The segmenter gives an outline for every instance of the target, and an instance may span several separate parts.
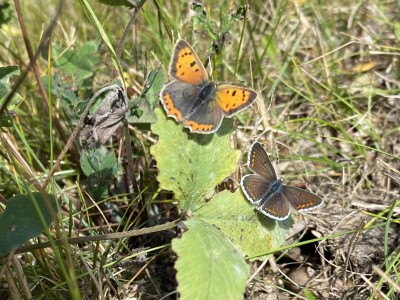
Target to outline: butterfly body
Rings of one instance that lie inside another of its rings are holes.
[[[290,215],[290,206],[299,211],[307,211],[316,208],[323,204],[323,199],[315,194],[302,189],[286,185],[277,177],[274,169],[265,150],[259,142],[254,142],[250,148],[247,165],[255,173],[243,176],[241,180],[241,187],[246,197],[252,204],[256,205],[256,209],[265,215],[276,220],[286,220]]]
[[[225,84],[218,85],[213,82],[208,80],[208,74],[191,46],[185,40],[178,40],[175,47],[171,60],[169,73],[174,80],[163,87],[160,96],[164,107],[169,117],[173,117],[177,122],[183,122],[184,126],[192,132],[207,134],[217,131],[224,117],[229,117],[251,105],[257,97],[257,93],[250,89],[242,87]]]
[[[188,112],[185,117],[187,119],[194,114],[204,106],[207,106],[210,102],[215,97],[216,85],[215,83],[211,82],[206,82],[202,85],[196,86],[193,87],[196,88],[198,94],[193,97],[195,99],[192,104]]]
[[[266,187],[266,192],[264,196],[259,200],[256,202],[254,203],[257,205],[257,209],[262,209],[268,200],[272,198],[275,195],[281,192],[283,187],[283,184],[281,180],[275,180],[270,183],[268,187]]]

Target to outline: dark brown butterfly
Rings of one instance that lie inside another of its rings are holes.
[[[265,150],[259,142],[254,142],[249,150],[247,166],[255,173],[243,176],[241,180],[241,187],[243,192],[249,201],[256,206],[257,209],[265,215],[276,220],[284,220],[288,218],[290,214],[290,206],[299,211],[306,211],[314,209],[322,205],[323,199],[315,194],[302,189],[286,185],[284,185],[280,179],[278,181],[275,171]]]

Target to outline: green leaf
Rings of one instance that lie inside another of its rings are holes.
[[[160,93],[164,83],[165,83],[165,77],[161,68],[162,67],[151,70],[151,71],[147,77],[146,80],[145,84],[141,97],[144,97],[148,103],[152,106],[159,102]]]
[[[154,123],[157,121],[157,117],[153,110],[155,104],[159,102],[159,95],[165,81],[165,77],[163,73],[161,68],[156,68],[151,71],[147,77],[143,90],[139,98],[133,99],[130,101],[129,106],[132,111],[131,116],[127,118],[128,123],[132,124],[137,123]]]
[[[113,151],[109,151],[106,147],[101,145],[97,148],[91,149],[84,148],[81,153],[80,161],[82,170],[88,178],[88,187],[90,192],[95,199],[102,199],[108,196],[108,192],[111,181],[116,175],[120,169],[120,165]]]
[[[75,49],[70,49],[66,50],[60,47],[56,46],[52,47],[52,58],[57,59],[54,64],[55,67],[61,69],[68,75],[74,75],[76,79],[79,86],[82,86],[85,80],[93,76],[93,71],[94,67],[99,61],[99,56],[98,52],[99,42],[97,41],[90,41]]]
[[[2,98],[8,95],[11,91],[11,87],[9,81],[10,77],[20,75],[19,66],[7,66],[3,67],[0,67],[0,108],[4,103]],[[11,101],[7,105],[7,110],[9,111],[4,111],[0,119],[0,127],[12,127],[12,122],[10,114],[14,108],[16,102],[21,98],[19,94],[15,93]]]
[[[11,90],[11,88],[9,82],[10,77],[14,76],[18,76],[20,73],[19,66],[7,66],[3,67],[0,67],[0,100],[8,94]],[[2,103],[1,101],[0,104]]]
[[[159,136],[159,140],[157,144],[151,148],[151,152],[156,158],[159,171],[158,180],[162,188],[173,191],[181,209],[195,211],[204,203],[206,199],[211,197],[215,187],[236,170],[240,156],[240,151],[234,150],[230,147],[230,142],[227,135],[223,136],[218,135],[226,128],[221,128],[217,134],[208,135],[192,134],[188,134],[186,130],[182,130],[182,124],[179,124],[170,118],[167,120],[165,113],[160,109],[156,109],[156,114],[158,118],[158,122],[152,126],[153,132]]]
[[[264,259],[263,254],[280,247],[285,241],[286,232],[290,229],[293,223],[291,218],[285,221],[278,222],[267,217],[257,211],[244,196],[239,188],[234,194],[229,191],[224,191],[218,194],[210,201],[193,214],[208,223],[212,224],[221,229],[221,231],[233,241],[247,257],[251,258]]]
[[[13,10],[10,6],[9,1],[5,0],[0,4],[0,27],[4,24],[8,23],[11,19],[11,15]]]
[[[69,83],[63,77],[60,72],[57,72],[53,75],[51,75],[51,85],[50,89],[52,94],[60,99],[63,108],[65,113],[68,117],[69,121],[72,125],[77,123],[89,100],[82,100],[77,96],[77,91],[72,89]],[[46,89],[48,89],[48,77],[44,75],[41,79]]]
[[[245,17],[247,12],[247,6],[243,5],[245,6],[240,6],[235,10],[230,11],[227,18],[224,18],[222,22],[220,31],[219,35],[222,36],[227,33],[228,33],[230,29],[234,22],[238,21],[242,21]]]
[[[15,65],[14,66],[10,66],[0,67],[0,81],[3,82],[8,82],[8,79],[13,76],[18,76],[20,73],[19,66]]]
[[[312,300],[316,300],[316,299],[313,293],[306,287],[303,288],[304,296],[307,298],[305,299]]]
[[[106,147],[102,146],[94,149],[82,149],[80,161],[82,170],[87,177],[94,174],[106,178],[111,178],[115,175],[119,168],[118,161],[113,151],[109,151]]]
[[[249,275],[249,268],[241,254],[231,242],[222,234],[220,230],[213,226],[195,218],[193,218],[185,222],[189,230],[183,234],[182,238],[172,240],[172,249],[179,255],[175,265],[177,272],[178,290],[182,300],[189,299],[243,299],[247,279]]]
[[[213,41],[222,40],[229,32],[234,23],[238,21],[242,21],[245,17],[248,9],[247,6],[240,6],[235,10],[231,10],[228,15],[228,16],[223,19],[221,25],[218,27],[217,23],[209,19],[207,15],[207,11],[203,4],[199,1],[194,1],[190,7],[193,11],[195,15],[192,17],[193,31],[198,31],[201,25],[203,25],[203,30]]]
[[[20,246],[27,241],[41,234],[43,230],[49,227],[58,210],[58,203],[53,195],[36,193],[33,193],[28,195],[18,195],[11,198],[8,202],[5,211],[0,217],[0,254],[3,255]]]
[[[132,107],[132,111],[131,115],[127,118],[128,123],[131,124],[143,123],[152,124],[156,122],[157,121],[157,117],[153,110],[153,106],[151,106],[146,100],[139,98],[137,98],[130,101],[129,106]]]
[[[206,10],[201,2],[193,2],[190,7],[194,12],[196,15],[192,17],[193,21],[193,30],[196,31],[200,28],[200,25],[203,25],[204,30],[212,40],[216,40],[218,38],[218,34],[215,30],[217,26],[216,27],[216,23],[208,19]]]

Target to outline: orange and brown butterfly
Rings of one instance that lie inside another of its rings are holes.
[[[224,117],[229,117],[251,105],[257,97],[257,93],[253,90],[248,88],[226,84],[217,84],[208,80],[208,75],[205,68],[191,46],[186,41],[179,39],[176,44],[172,55],[169,73],[173,81],[165,85],[161,92],[161,100],[168,116],[175,118],[176,121],[183,122],[184,127],[189,128],[190,132],[197,133],[208,134],[216,132],[220,126]]]

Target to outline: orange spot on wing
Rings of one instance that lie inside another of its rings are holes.
[[[252,155],[250,157],[250,166],[253,168],[254,167],[256,162],[255,163],[256,155],[252,153]]]
[[[182,115],[180,111],[175,107],[172,99],[170,93],[165,93],[164,95],[163,93],[164,107],[165,107],[167,111],[167,115],[170,116],[175,117],[177,121],[181,121],[182,119]]]
[[[190,120],[188,120],[184,122],[185,127],[189,127],[191,131],[204,132],[208,132],[213,130],[214,126],[215,125],[209,124],[202,124],[195,122],[197,121]]]
[[[313,202],[308,202],[301,205],[299,205],[295,208],[299,210],[302,209],[311,207],[315,205]]]

